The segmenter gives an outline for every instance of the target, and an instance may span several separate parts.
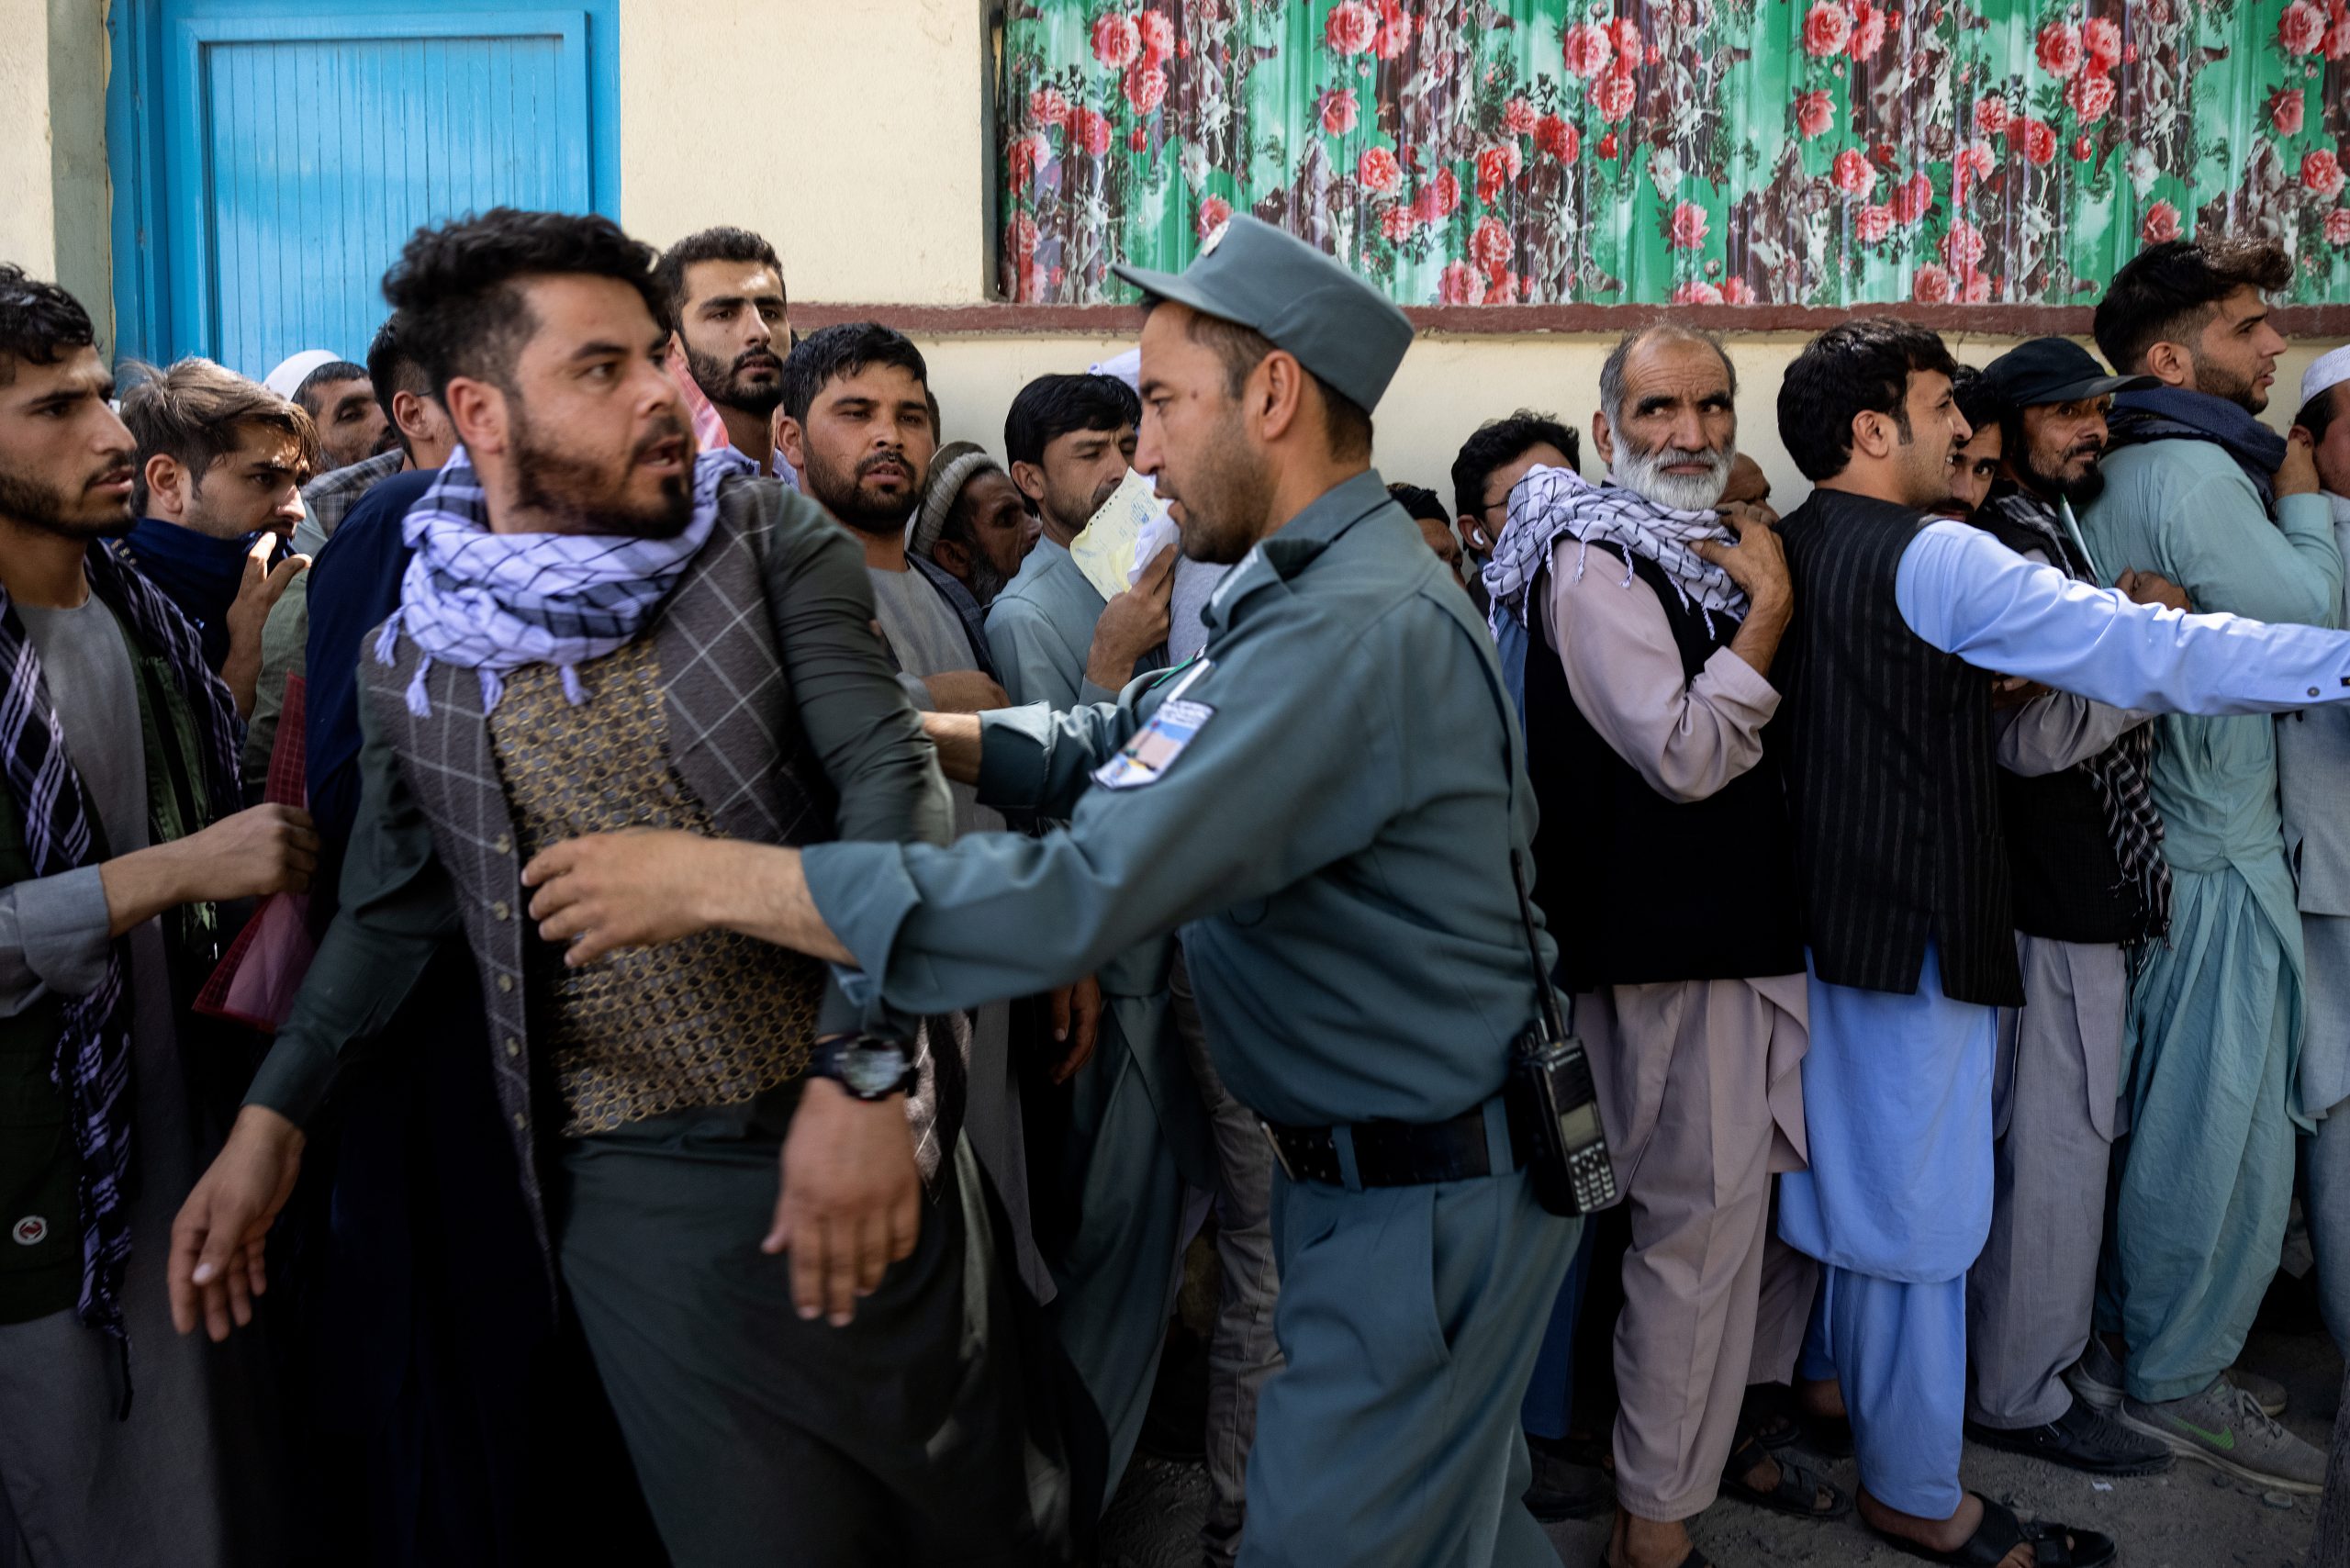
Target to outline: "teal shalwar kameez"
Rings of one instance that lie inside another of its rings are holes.
[[[1238,1100],[1270,1121],[1306,1127],[1377,1119],[1437,1122],[1484,1106],[1494,1143],[1507,1144],[1499,1103],[1513,1039],[1536,1014],[1537,991],[1509,879],[1510,855],[1529,846],[1536,817],[1490,639],[1374,471],[1337,484],[1255,549],[1218,588],[1202,659],[1128,689],[1115,705],[1005,711],[985,717],[981,798],[1070,820],[1045,838],[975,835],[952,846],[812,846],[803,862],[817,909],[896,1005],[949,1006],[1066,983],[1148,936],[1180,925],[1217,1068]],[[1277,1179],[1273,1219],[1282,1288],[1275,1329],[1287,1363],[1265,1388],[1248,1475],[1243,1568],[1553,1564],[1556,1553],[1520,1500],[1530,1477],[1516,1408],[1579,1228],[1541,1210],[1522,1171],[1436,1184],[1362,1189]],[[1091,782],[1180,689],[1197,726],[1171,758],[1163,735],[1145,749],[1161,764],[1147,782],[1120,790]]]
[[[2132,986],[2121,1096],[2126,1130],[2102,1318],[2126,1337],[2129,1393],[2145,1402],[2188,1397],[2205,1388],[2235,1360],[2278,1260],[2294,1182],[2297,1067],[2303,1030],[2305,962],[2300,913],[2283,845],[2273,722],[2252,716],[2162,718],[2151,778],[2173,878],[2175,912],[2167,941],[2149,945]],[[2151,568],[2180,585],[2197,611],[2228,611],[2268,622],[2333,625],[2344,566],[2322,494],[2278,498],[2274,524],[2238,464],[2211,442],[2166,440],[2124,448],[2105,460],[2106,491],[2080,518],[2086,542],[2104,573]]]
[[[1155,935],[1106,961],[1096,973],[1104,1006],[1093,1058],[1074,1079],[1071,1125],[1058,1170],[1059,1190],[1074,1203],[1075,1225],[1047,1260],[1058,1288],[1055,1316],[1061,1342],[1104,1421],[1111,1440],[1105,1491],[1113,1494],[1141,1432],[1180,1277],[1181,1249],[1193,1226],[1192,1195],[1213,1188],[1214,1168],[1204,1114],[1172,1027],[1169,977],[1174,937]],[[1044,537],[990,609],[986,631],[999,678],[1013,702],[1068,711],[1084,703],[1115,701],[1115,694],[1082,679],[1094,624],[1106,602],[1063,547]]]

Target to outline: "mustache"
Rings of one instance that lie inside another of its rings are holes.
[[[751,368],[766,368],[781,369],[782,360],[769,348],[755,348],[739,354],[733,363],[733,369],[737,372]]]
[[[911,463],[901,454],[883,453],[864,460],[858,464],[855,472],[857,478],[861,480],[882,468],[894,468],[911,477],[912,473]]]
[[[672,442],[690,442],[690,431],[683,420],[673,414],[664,414],[652,431],[636,442],[631,452],[631,464],[643,462],[652,457],[658,448]]]
[[[136,470],[131,461],[126,457],[110,465],[85,481],[84,490],[118,483],[135,481]]]

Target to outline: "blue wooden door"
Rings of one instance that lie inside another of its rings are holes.
[[[297,349],[322,348],[358,360],[386,311],[379,281],[415,227],[499,205],[577,211],[612,208],[618,193],[610,161],[610,0],[564,8],[504,9],[405,2],[299,13],[272,0],[163,0],[152,8],[151,128],[151,174],[116,159],[118,196],[155,236],[125,279],[118,214],[118,316],[124,348],[157,358],[199,353],[256,377]]]

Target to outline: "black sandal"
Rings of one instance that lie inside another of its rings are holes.
[[[1757,1439],[1774,1451],[1795,1444],[1803,1437],[1803,1425],[1790,1389],[1785,1384],[1751,1385],[1742,1403],[1740,1431]]]
[[[2018,1545],[2031,1545],[2034,1568],[2103,1568],[2116,1560],[2117,1547],[2109,1537],[2046,1521],[2023,1521],[2005,1506],[1983,1497],[1983,1518],[1975,1533],[1955,1551],[1937,1551],[1901,1537],[1879,1531],[1886,1542],[1917,1557],[1959,1568],[1998,1568]]]
[[[1740,1501],[1795,1518],[1823,1521],[1841,1519],[1852,1512],[1853,1501],[1835,1486],[1783,1456],[1774,1456],[1760,1437],[1750,1437],[1732,1452],[1724,1471],[1722,1491]],[[1776,1461],[1780,1473],[1777,1484],[1767,1490],[1746,1484],[1744,1475],[1767,1462]]]

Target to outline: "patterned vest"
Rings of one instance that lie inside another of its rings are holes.
[[[744,480],[722,490],[717,528],[654,622],[641,700],[658,700],[668,770],[718,834],[752,842],[796,846],[831,837],[835,796],[801,728],[778,650],[762,558],[783,502],[772,483]],[[373,634],[364,645],[359,676],[375,734],[396,750],[404,784],[428,821],[484,991],[497,1097],[516,1149],[527,1207],[543,1249],[550,1240],[538,1174],[530,949],[538,947],[519,872],[528,858],[526,823],[509,796],[474,670],[437,665],[426,674],[431,716],[410,713],[404,697],[420,655],[404,637],[388,666],[375,658]],[[685,1092],[686,1080],[740,1088],[779,1063],[742,1073],[701,1060],[688,1075],[679,1061],[640,1062],[647,1076],[628,1084],[644,1099],[630,1101],[609,1059],[595,1065],[573,1054],[573,1065],[607,1073],[588,1101],[608,1110]],[[909,1108],[920,1137],[936,1116],[940,1097],[929,1077]],[[582,734],[608,718],[593,684]],[[511,702],[532,672],[517,671],[507,682]],[[557,1025],[557,1076],[567,1053]]]

